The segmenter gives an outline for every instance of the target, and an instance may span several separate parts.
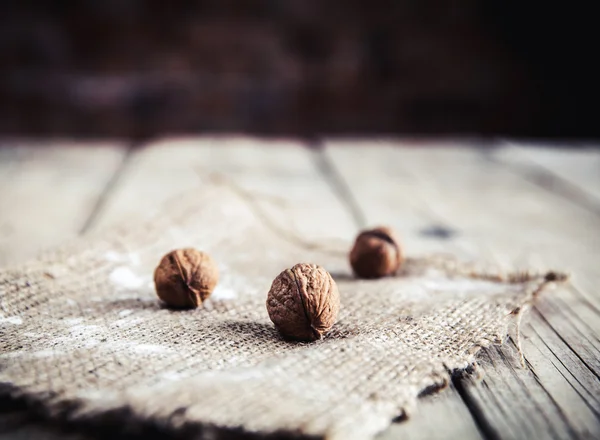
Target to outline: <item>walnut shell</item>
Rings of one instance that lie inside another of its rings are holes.
[[[312,264],[297,264],[290,269],[286,269],[275,278],[269,291],[266,305],[269,316],[277,329],[285,338],[302,341],[313,341],[318,339],[333,326],[337,319],[340,305],[340,298],[337,286],[330,274],[322,267]]]
[[[194,308],[199,306],[204,300],[210,296],[218,281],[218,269],[213,259],[207,254],[192,248],[186,248],[172,251],[166,254],[161,260],[154,273],[154,280],[157,294],[160,299],[170,306],[180,308]]]
[[[373,229],[362,231],[357,237],[349,257],[351,266],[357,277],[364,278],[378,278],[391,275],[397,272],[403,261],[403,255],[395,232],[390,227],[378,227]]]

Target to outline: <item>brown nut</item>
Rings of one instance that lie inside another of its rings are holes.
[[[268,293],[267,304],[267,311],[276,328],[285,338],[302,341],[313,341],[318,339],[333,326],[337,319],[340,305],[340,298],[337,286],[330,274],[320,266],[303,263],[281,272],[274,280]]]
[[[166,254],[161,260],[154,273],[154,280],[157,294],[160,299],[170,306],[180,308],[194,308],[199,306],[204,300],[210,296],[218,281],[218,269],[213,259],[207,254],[192,248],[186,248],[172,251]]]
[[[388,227],[378,227],[374,229],[362,231],[357,237],[353,248],[350,253],[349,257],[351,266],[357,277],[364,278],[378,278],[394,274],[400,267],[403,261],[403,257],[397,237],[393,230]]]

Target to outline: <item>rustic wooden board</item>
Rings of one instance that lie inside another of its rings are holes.
[[[453,384],[450,384],[448,388],[439,393],[423,396],[415,413],[407,420],[399,421],[391,426],[377,437],[378,440],[409,439],[448,439],[452,438],[461,439],[480,439],[485,437],[479,432],[476,423]]]
[[[327,155],[365,213],[369,223],[387,222],[396,226],[405,236],[407,250],[419,252],[417,235],[419,230],[414,223],[415,212],[421,212],[423,222],[442,222],[445,228],[457,231],[457,235],[445,243],[445,250],[470,258],[489,258],[508,268],[533,266],[573,267],[574,271],[595,277],[594,256],[600,226],[594,213],[578,206],[569,206],[561,197],[543,190],[489,159],[487,151],[455,146],[398,149],[398,143],[381,141],[378,145],[356,145],[349,149],[346,143],[328,143]],[[523,346],[528,369],[521,369],[513,349],[487,350],[481,364],[486,377],[479,386],[462,381],[456,384],[485,435],[496,438],[513,438],[536,433],[562,438],[599,432],[596,403],[592,396],[600,391],[594,362],[597,358],[597,310],[573,289],[564,289],[541,299],[529,324],[523,327]],[[547,311],[551,307],[560,307],[577,325],[557,338],[552,324],[566,326],[565,320]],[[581,312],[592,319],[593,325],[579,318]],[[378,186],[382,175],[386,176],[385,184]],[[590,342],[581,338],[581,331]]]
[[[314,239],[346,239],[355,233],[356,227],[344,206],[315,165],[315,153],[296,142],[254,140],[246,138],[191,138],[187,139],[171,139],[152,143],[134,153],[127,168],[113,188],[112,195],[96,218],[91,229],[97,230],[118,222],[133,214],[156,209],[164,201],[183,192],[202,191],[204,185],[218,181],[225,185],[232,185],[252,195],[252,202],[257,204],[273,218],[275,227],[295,231],[295,235],[305,235]]]
[[[594,194],[587,192],[585,203],[572,203],[563,193],[524,176],[522,167],[541,166],[527,157],[508,153],[515,145],[490,151],[464,147],[460,144],[398,149],[398,141],[369,141],[345,150],[346,143],[329,142],[325,151],[304,148],[301,143],[237,138],[190,138],[155,142],[128,154],[128,149],[111,146],[79,152],[77,145],[47,149],[49,156],[30,155],[28,146],[0,150],[0,204],[9,199],[5,194],[27,195],[32,206],[9,218],[23,230],[21,244],[12,246],[13,255],[30,256],[43,241],[34,234],[42,234],[48,246],[83,231],[92,233],[131,215],[156,209],[160,202],[182,191],[195,189],[216,180],[251,194],[248,201],[271,216],[272,227],[292,232],[292,240],[309,237],[307,246],[320,239],[334,251],[344,251],[340,244],[364,224],[390,223],[400,230],[409,253],[451,252],[465,258],[490,258],[505,266],[571,267],[576,277],[571,287],[547,294],[534,308],[522,329],[522,342],[527,368],[521,368],[515,346],[485,350],[481,358],[483,382],[457,379],[444,393],[425,397],[417,412],[409,421],[395,425],[380,438],[460,438],[585,437],[599,434],[599,323],[600,298],[595,287],[600,280],[597,262],[599,220],[590,202]],[[0,438],[60,438],[32,423],[0,433]],[[553,169],[561,166],[544,163],[544,171],[584,191],[590,184],[589,176],[584,184]],[[47,232],[35,231],[33,221],[18,220],[34,213],[37,200],[47,221]],[[95,181],[81,184],[88,190],[73,191],[71,183],[88,179]],[[2,208],[0,224],[8,222]],[[64,213],[51,212],[64,205]]]
[[[502,142],[496,158],[500,161],[509,164],[529,178],[550,189],[559,190],[570,197],[579,198],[581,203],[588,203],[600,208],[600,150],[597,145],[585,144],[577,148],[565,143],[552,146],[548,146],[544,144],[522,144],[511,142]]]
[[[257,200],[262,208],[269,210],[269,205],[274,205],[269,214],[281,215],[281,200],[291,198],[298,203],[288,208],[294,215],[278,219],[280,226],[297,231],[298,236],[329,239],[337,237],[347,239],[355,234],[356,226],[329,182],[330,177],[321,172],[320,153],[309,150],[298,144],[270,145],[265,148],[264,143],[245,140],[205,140],[190,139],[175,141],[159,142],[137,150],[130,157],[128,163],[110,189],[110,193],[90,223],[92,231],[106,226],[141,210],[151,210],[164,200],[180,191],[199,188],[202,182],[219,176],[260,196]],[[421,432],[437,432],[423,414],[447,414],[470,419],[468,412],[459,399],[447,405],[449,392],[442,395],[426,397],[423,404],[431,410],[414,416],[410,424],[402,424],[404,435],[415,438],[419,437]],[[449,432],[461,433],[469,432],[471,438],[478,437],[476,429],[472,424],[458,425]],[[338,244],[334,241],[329,243],[335,249]]]
[[[0,265],[17,264],[40,250],[60,243],[66,239],[76,236],[86,225],[87,219],[101,200],[102,195],[127,156],[127,150],[122,143],[110,142],[51,142],[3,141],[0,146]]]
[[[600,150],[587,144],[580,148],[574,148],[570,145],[547,146],[543,144],[524,145],[506,141],[500,143],[501,147],[488,157],[507,168],[506,169],[538,187],[555,194],[563,200],[560,205],[569,212],[575,205],[600,216]],[[599,294],[597,287],[600,282],[599,271],[595,269],[598,265],[594,254],[580,249],[576,274],[572,281],[582,301],[587,302],[587,309],[594,309],[597,313],[591,315],[585,310],[578,310],[582,321],[596,325],[595,330],[600,331],[597,315],[600,310]],[[590,244],[597,247],[599,241],[592,231],[584,227],[583,231],[584,237],[574,237],[572,244],[583,243],[584,247]],[[576,225],[564,229],[561,235],[570,236]]]
[[[0,141],[0,265],[13,265],[32,257],[42,249],[53,246],[78,235],[85,229],[88,220],[102,203],[104,195],[126,161],[129,149],[125,143],[117,142],[57,141],[47,142],[20,140]],[[3,402],[0,411],[0,440],[30,439],[43,440],[84,440],[83,436],[41,423],[25,408],[10,402]]]
[[[345,251],[336,240],[347,240],[355,235],[358,227],[352,216],[352,209],[346,209],[339,187],[333,182],[335,178],[330,174],[321,151],[313,151],[294,143],[278,143],[277,147],[260,142],[239,139],[235,140],[214,140],[201,143],[196,140],[168,141],[169,151],[182,158],[205,179],[216,173],[232,181],[249,192],[266,196],[267,208],[270,198],[294,200],[294,206],[290,207],[291,215],[282,215],[280,208],[268,211],[282,229],[294,231],[298,237],[307,237],[310,243],[322,242],[333,249]],[[400,430],[390,430],[382,436],[389,438],[400,435],[410,438],[445,438],[452,433],[467,438],[479,438],[479,434],[467,409],[458,398],[454,389],[450,388],[444,395],[425,397],[424,408],[407,423],[402,423]],[[465,423],[456,423],[450,430],[442,432],[435,428],[434,420],[444,420],[460,418]],[[151,149],[159,150],[166,143],[154,144]],[[199,144],[204,146],[198,150]]]

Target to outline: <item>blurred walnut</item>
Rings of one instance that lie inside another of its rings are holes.
[[[378,278],[394,274],[401,266],[403,258],[398,239],[392,229],[387,227],[379,227],[371,230],[362,231],[357,237],[353,248],[350,253],[350,263],[355,274],[361,278]]]
[[[207,254],[191,248],[173,250],[164,256],[154,273],[154,281],[158,297],[169,306],[181,308],[191,308],[198,307],[204,300],[210,296],[218,281],[218,269],[213,259]]]
[[[336,321],[340,305],[340,299],[337,285],[329,273],[321,267],[313,264],[299,264],[280,273],[273,282],[267,298],[267,311],[272,321],[280,333],[286,338],[303,341],[313,341],[318,339],[333,326]]]

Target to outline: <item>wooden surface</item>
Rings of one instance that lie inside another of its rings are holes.
[[[574,279],[569,286],[545,294],[523,319],[520,339],[514,330],[505,346],[482,350],[477,369],[484,378],[475,381],[474,375],[455,374],[449,388],[438,394],[425,395],[411,419],[393,425],[379,438],[440,439],[600,438],[600,224],[600,151],[589,145],[578,148],[501,141],[484,145],[472,142],[416,142],[376,139],[358,141],[326,140],[307,144],[291,141],[267,141],[244,138],[189,138],[160,140],[134,148],[124,143],[0,141],[0,264],[18,264],[41,249],[81,234],[92,233],[155,206],[161,201],[181,191],[198,188],[215,178],[224,178],[246,191],[261,195],[263,208],[272,212],[274,227],[283,227],[311,240],[337,241],[353,236],[360,227],[385,223],[394,226],[402,236],[407,253],[449,252],[466,259],[487,259],[506,269],[531,268],[554,268],[571,271]],[[80,439],[84,435],[37,420],[29,410],[4,401],[0,418],[0,439]],[[295,201],[286,205],[290,215],[276,216],[284,200]],[[524,366],[517,347],[521,343]]]

